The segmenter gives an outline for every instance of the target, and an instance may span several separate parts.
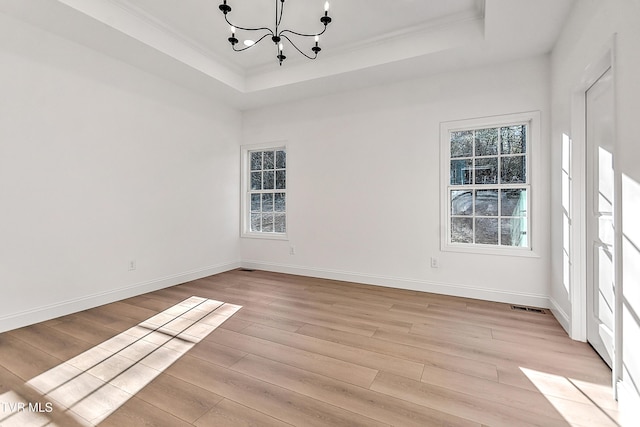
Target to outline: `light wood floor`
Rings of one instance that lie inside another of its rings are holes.
[[[25,382],[193,295],[239,305],[243,307],[103,421],[100,426],[321,426],[374,426],[383,425],[406,426],[616,426],[619,418],[615,401],[611,398],[610,371],[588,344],[571,341],[552,315],[512,311],[509,305],[409,291],[264,272],[236,270],[12,331],[0,335],[0,420],[2,413],[1,398],[11,391],[37,400]],[[80,425],[56,410],[47,415],[57,425]]]

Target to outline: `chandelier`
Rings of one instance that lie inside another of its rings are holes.
[[[285,0],[275,0],[275,28],[264,27],[250,28],[244,27],[231,23],[227,15],[233,9],[227,4],[227,0],[223,0],[223,4],[219,5],[219,8],[224,15],[226,21],[230,26],[231,35],[228,39],[234,51],[240,52],[251,48],[269,36],[276,46],[277,57],[280,67],[285,59],[283,41],[287,40],[299,53],[312,60],[316,58],[321,49],[319,45],[319,37],[326,32],[327,26],[332,20],[328,15],[329,5],[327,0],[324,5],[324,15],[320,17],[320,21],[324,26],[321,32],[313,33],[303,33],[287,29],[281,29],[281,24],[284,11]],[[257,40],[249,39],[243,40],[244,47],[238,48],[236,46],[239,41],[236,37],[236,30],[264,32]],[[295,44],[292,38],[306,38],[312,36],[315,40],[315,44],[310,50],[314,53],[310,55],[304,52]]]

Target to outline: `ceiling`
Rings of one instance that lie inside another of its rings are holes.
[[[273,42],[267,39],[247,51],[233,52],[228,42],[229,27],[218,7],[222,0],[1,0],[0,11],[14,16],[182,85],[224,100],[238,109],[248,109],[285,101],[439,73],[466,67],[506,61],[547,53],[551,50],[574,0],[332,0],[329,14],[333,20],[320,42],[322,50],[316,60],[310,61],[285,44],[287,60],[279,67]],[[301,32],[321,31],[324,0],[286,0],[281,27]],[[228,20],[239,26],[273,26],[276,0],[226,0],[232,9]],[[299,47],[308,51],[312,45],[304,39]],[[239,30],[236,35],[241,41],[250,36]]]

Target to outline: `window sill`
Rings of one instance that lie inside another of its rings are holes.
[[[266,240],[288,240],[288,235],[285,233],[270,233],[264,232],[266,233],[250,232],[245,232],[241,234],[241,238],[261,239]]]
[[[491,246],[485,247],[480,247],[476,245],[471,246],[463,245],[451,245],[447,244],[442,247],[442,252],[449,252],[468,253],[480,255],[487,255],[504,256],[517,257],[540,258],[540,255],[528,248],[504,248]]]

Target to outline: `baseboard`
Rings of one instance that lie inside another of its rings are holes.
[[[124,299],[209,276],[231,270],[240,267],[241,263],[236,261],[203,268],[143,282],[112,290],[40,307],[17,313],[0,316],[0,332],[3,332],[73,313]]]
[[[552,297],[549,297],[550,307],[551,312],[565,330],[570,337],[571,335],[571,324],[569,316],[559,305]]]
[[[372,275],[360,273],[332,270],[286,265],[256,261],[242,261],[242,268],[270,271],[312,277],[382,286],[462,297],[530,306],[545,308],[549,308],[549,296],[526,293],[514,292],[483,288],[459,284],[444,283],[394,277]]]

